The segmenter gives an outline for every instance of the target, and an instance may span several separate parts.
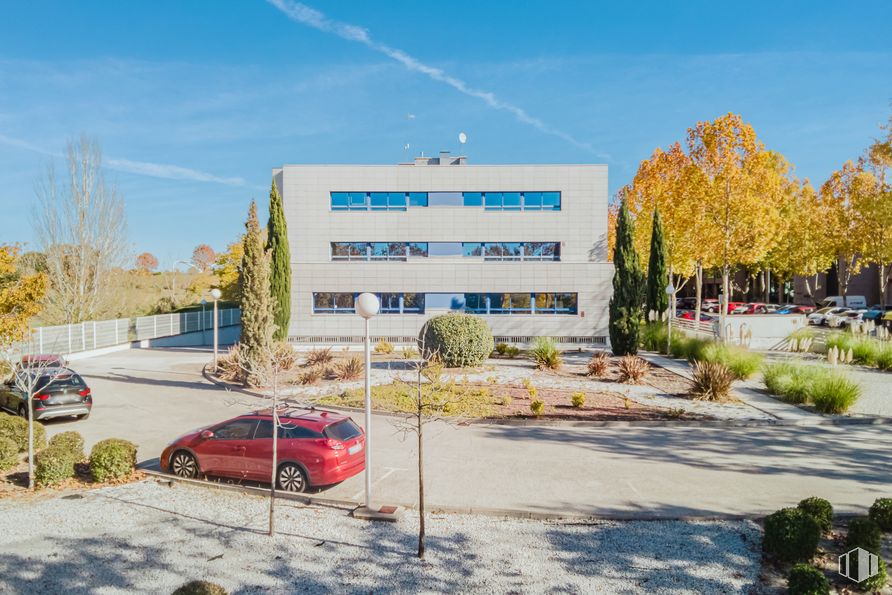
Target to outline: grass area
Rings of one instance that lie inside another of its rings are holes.
[[[737,346],[712,343],[703,348],[698,355],[697,361],[712,363],[721,363],[730,370],[736,380],[747,379],[755,375],[761,367],[763,359],[762,355]]]
[[[837,348],[842,355],[851,350],[852,354],[852,363],[858,364],[870,367],[876,367],[882,370],[892,370],[892,343],[878,340],[868,336],[857,336],[847,331],[829,336],[826,341],[827,349]]]
[[[465,386],[450,382],[436,389],[428,383],[422,383],[422,401],[436,408],[439,414],[446,416],[467,417],[486,417],[493,414],[495,401],[487,387]],[[416,386],[399,382],[389,384],[372,386],[371,393],[373,409],[392,412],[411,413],[416,412]],[[315,402],[321,405],[362,408],[364,404],[364,389],[347,389],[340,394],[326,395]]]
[[[785,401],[796,404],[807,403],[814,405],[820,413],[842,413],[849,409],[861,395],[861,387],[840,371],[823,367],[790,362],[783,362],[766,366],[763,372],[763,379],[768,390]]]

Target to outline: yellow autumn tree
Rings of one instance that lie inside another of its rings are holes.
[[[22,274],[16,269],[19,256],[19,247],[2,244],[0,248],[0,349],[9,349],[14,344],[25,339],[28,335],[30,320],[40,312],[41,304],[47,290],[47,276],[41,272]]]
[[[877,265],[881,306],[886,305],[886,291],[890,281],[888,277],[888,266],[892,261],[892,182],[887,175],[892,166],[892,117],[890,123],[883,127],[887,134],[885,138],[877,140],[868,147],[865,157],[861,161],[861,167],[871,172],[874,177],[874,185],[855,208],[858,218],[858,226],[865,235],[864,256],[866,261]]]
[[[694,169],[690,191],[698,197],[694,204],[704,206],[704,233],[696,240],[709,246],[706,266],[716,268],[721,274],[723,295],[730,296],[730,277],[735,267],[755,265],[763,260],[775,244],[781,219],[781,207],[791,167],[780,154],[766,150],[757,137],[753,128],[738,115],[729,113],[711,122],[700,122],[688,132],[688,150]]]
[[[225,252],[218,253],[214,263],[213,272],[216,277],[224,300],[237,301],[240,295],[239,280],[239,270],[244,253],[243,240],[241,236],[238,240],[229,244]]]

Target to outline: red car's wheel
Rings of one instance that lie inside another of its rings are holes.
[[[285,491],[298,493],[306,490],[308,483],[305,475],[303,471],[299,466],[292,463],[286,463],[280,467],[277,476],[278,489]]]
[[[173,473],[179,477],[188,478],[196,478],[199,473],[199,468],[196,460],[194,456],[186,451],[178,451],[172,456],[170,467]]]

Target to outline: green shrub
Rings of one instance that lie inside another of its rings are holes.
[[[876,366],[881,370],[887,371],[892,369],[892,344],[887,343],[878,350],[876,357]]]
[[[537,399],[533,399],[530,404],[530,408],[533,414],[538,417],[541,416],[544,411],[545,405],[544,401]]]
[[[836,414],[845,412],[857,401],[861,393],[860,386],[840,373],[822,374],[812,383],[809,398],[819,412]]]
[[[810,515],[817,521],[823,532],[828,532],[832,526],[833,509],[831,503],[825,499],[817,497],[810,497],[799,501],[798,508]]]
[[[48,447],[35,455],[35,480],[38,486],[48,486],[57,484],[67,479],[74,477],[75,473],[75,465],[76,461],[69,451],[64,448],[56,446],[57,447]]]
[[[882,531],[892,531],[892,498],[877,498],[869,510],[869,518],[875,522],[879,526]]]
[[[873,367],[877,365],[877,360],[881,350],[881,346],[879,342],[869,337],[862,337],[852,341],[851,347],[853,352],[853,363],[860,364]]]
[[[817,549],[821,534],[821,529],[818,523],[812,516],[797,508],[784,508],[770,515],[765,519],[763,547],[768,554],[783,561],[792,562],[807,561],[813,557]]]
[[[761,367],[763,358],[760,354],[749,351],[741,347],[712,343],[702,349],[697,360],[723,364],[731,371],[735,379],[744,380],[754,375]]]
[[[826,347],[828,350],[835,347],[841,352],[846,352],[854,346],[854,337],[849,333],[831,333],[825,340]]]
[[[571,396],[571,402],[572,406],[576,408],[580,408],[584,406],[586,400],[585,393],[581,392],[574,392]]]
[[[871,593],[880,591],[885,585],[887,581],[887,570],[886,565],[883,559],[878,557],[878,563],[877,574],[858,583],[858,586],[860,590]]]
[[[228,595],[228,592],[221,586],[215,583],[202,580],[196,580],[183,585],[174,591],[171,595]]]
[[[67,431],[54,436],[49,441],[48,448],[57,447],[69,452],[77,463],[85,459],[84,446],[84,439],[77,431]]]
[[[536,363],[537,367],[541,369],[559,370],[562,364],[562,358],[561,353],[554,340],[548,337],[537,337],[528,353],[531,360]]]
[[[694,361],[692,372],[692,393],[696,398],[711,401],[726,401],[730,396],[734,376],[724,363],[718,362],[708,362]]]
[[[20,452],[26,452],[28,449],[28,421],[20,417],[0,414],[0,437],[4,437],[9,438],[15,442]],[[34,444],[35,452],[46,447],[46,434],[44,426],[35,420],[34,425]]]
[[[94,481],[101,482],[129,475],[135,467],[137,446],[132,443],[123,439],[111,438],[99,442],[93,446],[90,456],[90,469]]]
[[[465,367],[481,365],[492,352],[494,348],[492,333],[486,322],[480,317],[463,313],[448,313],[431,318],[422,328],[421,337],[427,354],[436,352],[444,365],[448,367]]]
[[[858,517],[850,520],[848,524],[848,529],[846,537],[846,545],[848,549],[859,547],[878,555],[880,554],[880,550],[882,534],[880,526],[869,517]]]
[[[506,351],[506,353],[507,357],[512,359],[517,357],[520,353],[520,349],[518,347],[514,346],[509,346]]]
[[[829,595],[830,591],[830,582],[821,570],[805,563],[800,563],[793,566],[788,576],[787,584],[790,595]]]
[[[840,413],[845,411],[860,398],[861,387],[839,371],[822,367],[784,362],[765,366],[763,373],[763,380],[768,390],[779,396],[782,400],[793,403],[811,403],[821,413]]]
[[[496,344],[494,349],[497,354],[501,356],[505,355],[509,346],[507,343],[501,342],[497,344]]]
[[[387,341],[382,339],[376,344],[374,348],[374,352],[380,354],[391,354],[395,351],[394,345]]]
[[[12,439],[5,437],[0,437],[0,471],[5,471],[17,465],[20,459],[18,446]]]
[[[666,353],[668,336],[668,328],[665,323],[657,322],[652,322],[644,324],[639,335],[639,341],[642,349],[661,353]]]

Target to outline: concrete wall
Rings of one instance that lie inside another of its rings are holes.
[[[203,331],[193,332],[170,336],[144,340],[139,342],[141,347],[180,347],[213,346],[213,330]],[[233,326],[221,327],[218,331],[218,345],[223,346],[230,346],[239,340],[240,332],[240,325]]]
[[[293,264],[292,317],[289,333],[292,337],[335,336],[360,336],[364,330],[359,316],[312,314],[312,292],[572,292],[578,294],[578,315],[486,315],[495,335],[543,335],[583,337],[606,336],[613,267],[606,259],[607,207],[607,165],[518,165],[496,166],[452,165],[346,166],[286,166],[274,172],[283,194]],[[427,258],[406,262],[331,262],[330,242],[412,242],[561,241],[561,262],[484,262],[479,260]],[[561,211],[501,212],[468,207],[411,207],[405,212],[335,211],[330,210],[330,191],[395,191],[418,192],[455,191],[524,191],[562,191]],[[383,336],[414,336],[428,317],[440,313],[430,309],[423,315],[381,315],[373,321],[373,334]]]

